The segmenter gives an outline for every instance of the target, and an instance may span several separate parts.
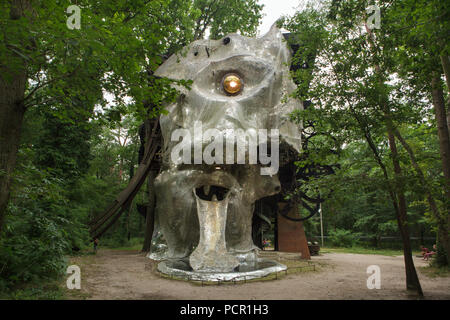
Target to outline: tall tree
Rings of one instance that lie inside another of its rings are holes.
[[[153,88],[146,84],[146,71],[155,69],[161,60],[161,56],[168,48],[166,41],[178,28],[172,21],[176,18],[167,13],[170,3],[162,0],[150,1],[136,1],[131,4],[123,2],[111,4],[97,1],[79,1],[78,5],[81,9],[81,28],[72,30],[67,27],[67,18],[66,9],[71,5],[70,1],[40,1],[16,0],[1,2],[0,21],[1,26],[0,49],[0,111],[3,115],[0,121],[1,146],[0,153],[0,231],[3,225],[10,191],[11,178],[15,167],[24,115],[27,109],[51,104],[60,106],[57,116],[67,118],[64,106],[71,105],[77,97],[84,97],[86,102],[78,106],[78,113],[84,112],[93,117],[92,110],[95,103],[106,106],[106,100],[101,96],[104,91],[111,92],[116,102],[123,102],[126,95],[133,98],[130,109],[119,111],[145,114],[143,100],[153,100],[158,105],[166,99],[173,99],[176,91],[170,87],[169,79],[158,79],[153,82]],[[160,110],[154,110],[152,114],[157,114]],[[170,23],[160,24],[165,20]]]
[[[396,44],[385,38],[385,34],[390,28],[375,30],[364,28],[364,22],[367,21],[366,10],[370,3],[363,1],[348,0],[350,1],[332,1],[332,6],[322,14],[316,11],[306,11],[291,18],[286,25],[287,29],[295,31],[297,40],[307,48],[296,58],[305,61],[311,48],[319,50],[311,89],[306,93],[301,86],[296,95],[303,99],[312,99],[314,108],[303,112],[303,117],[315,119],[322,130],[328,130],[344,144],[364,138],[384,176],[384,187],[390,197],[404,246],[405,269],[407,278],[407,289],[415,290],[422,296],[422,291],[412,258],[407,216],[408,205],[405,193],[405,176],[401,164],[402,159],[396,141],[396,135],[402,137],[396,128],[400,124],[405,124],[420,117],[420,109],[408,108],[401,99],[411,100],[406,96],[401,84],[391,84],[396,56]],[[387,144],[390,150],[391,164],[387,162],[381,151],[381,144]],[[301,84],[309,81],[308,74],[303,70],[297,70],[296,75]],[[388,10],[391,1],[379,1],[382,10]]]
[[[195,26],[194,37],[195,40],[203,38],[207,30],[210,29],[210,38],[217,39],[229,33],[238,32],[244,35],[254,36],[262,16],[261,11],[263,6],[258,4],[256,0],[193,0]]]
[[[1,10],[2,20],[6,19],[11,27],[7,29],[11,32],[3,32],[2,37],[0,73],[0,111],[3,115],[0,118],[0,142],[1,146],[0,153],[0,232],[4,221],[5,213],[10,193],[10,187],[12,174],[16,164],[17,153],[19,146],[23,119],[26,109],[24,104],[25,92],[28,78],[27,75],[28,60],[13,45],[16,35],[20,32],[21,22],[27,15],[31,20],[32,12],[30,1],[23,1],[15,0],[10,2],[7,8],[4,8],[7,4],[3,1]],[[31,39],[23,43],[19,44],[32,51],[34,44]]]
[[[448,264],[450,255],[450,202],[450,149],[449,132],[447,120],[448,114],[446,110],[442,78],[442,74],[448,74],[447,67],[449,47],[448,42],[449,38],[448,31],[450,27],[449,20],[449,4],[441,1],[414,1],[406,0],[393,2],[385,11],[385,19],[387,23],[385,34],[391,38],[389,51],[393,52],[397,48],[398,63],[390,68],[398,74],[410,87],[412,92],[420,92],[423,97],[431,102],[433,106],[433,113],[429,117],[434,117],[439,146],[443,177],[440,191],[432,191],[429,181],[430,179],[420,172],[420,167],[414,159],[413,150],[407,146],[407,142],[397,133],[397,137],[408,152],[412,163],[426,188],[426,193],[429,204],[438,228],[438,260],[443,264]],[[436,203],[437,198],[442,205]]]

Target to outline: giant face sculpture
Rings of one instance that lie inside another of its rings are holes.
[[[255,200],[281,192],[277,175],[278,159],[271,158],[270,170],[264,171],[264,165],[249,161],[252,151],[248,143],[249,136],[240,135],[228,140],[230,130],[242,132],[259,132],[263,129],[278,129],[279,136],[269,135],[268,140],[272,156],[278,156],[274,149],[291,148],[299,152],[301,142],[298,125],[289,121],[289,114],[302,106],[301,102],[287,97],[296,88],[289,75],[289,62],[291,54],[279,30],[275,26],[262,38],[248,38],[233,33],[220,40],[201,40],[193,42],[179,55],[173,55],[156,71],[155,75],[175,79],[188,79],[193,81],[191,91],[180,87],[181,94],[176,102],[166,107],[168,115],[161,117],[160,122],[164,142],[162,171],[154,182],[157,196],[156,219],[168,244],[167,259],[189,258],[191,267],[196,271],[231,272],[241,261],[255,259],[255,247],[251,235],[253,211]],[[211,141],[210,136],[198,134],[199,126],[203,133],[213,130],[215,140],[220,133],[226,142],[224,150],[214,149],[213,156],[217,161],[212,163],[196,156],[206,149]],[[183,142],[190,144],[184,154],[178,150],[180,132],[190,137]],[[262,146],[264,139],[259,141],[259,152],[267,148]],[[243,152],[244,156],[239,159],[238,152]]]

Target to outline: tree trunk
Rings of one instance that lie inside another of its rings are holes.
[[[424,229],[421,225],[420,230],[420,245],[424,246],[425,245],[424,240]]]
[[[25,84],[27,79],[25,73],[16,75],[12,82],[8,83],[8,81],[0,76],[0,146],[1,144],[0,153],[0,233],[3,226],[8,202],[10,194],[10,187],[12,175],[16,164],[17,154],[19,146],[22,126],[25,110],[21,103],[24,96]],[[3,72],[0,69],[0,74]]]
[[[25,92],[27,85],[27,65],[23,58],[15,53],[7,49],[5,60],[7,64],[0,63],[0,168],[0,234],[5,220],[6,210],[10,195],[10,188],[13,172],[16,166],[17,154],[19,146],[24,116],[26,109],[24,105]],[[9,20],[17,20],[22,18],[25,11],[32,11],[31,4],[28,0],[11,0],[10,5]],[[8,48],[8,34],[6,34],[3,40]]]
[[[395,176],[396,178],[395,187],[398,203],[398,209],[397,220],[400,233],[402,238],[406,276],[407,290],[414,290],[421,296],[423,296],[423,292],[420,283],[414,264],[412,256],[412,251],[410,243],[409,229],[407,222],[407,206],[403,188],[402,176],[402,172],[398,158],[398,154],[392,125],[389,118],[387,123],[389,145],[391,152]]]
[[[365,136],[379,165],[382,170],[394,209],[396,215],[398,226],[402,240],[402,244],[404,257],[407,290],[412,290],[417,292],[420,297],[423,297],[423,292],[419,281],[412,257],[412,251],[410,241],[409,231],[407,223],[407,207],[401,180],[402,178],[402,173],[398,157],[398,153],[395,141],[394,128],[390,114],[389,108],[386,103],[382,107],[384,113],[388,136],[389,145],[391,152],[394,169],[395,179],[395,185],[391,185],[386,167],[382,161],[375,144],[366,128],[362,127],[365,132]]]
[[[151,244],[154,228],[155,216],[155,212],[156,198],[154,188],[154,179],[156,178],[157,172],[152,170],[149,174],[148,179],[148,195],[149,199],[148,204],[146,210],[146,220],[145,237],[143,246],[141,252],[150,252],[151,248]]]
[[[435,219],[438,226],[438,236],[445,252],[447,253],[445,259],[440,260],[445,264],[449,264],[450,252],[450,246],[448,234],[448,227],[449,225],[448,218],[450,215],[447,215],[447,220],[445,217],[447,213],[444,210],[444,215],[440,213],[432,193],[431,187],[425,177],[416,160],[413,150],[401,135],[399,131],[394,127],[394,133],[397,138],[401,143],[409,155],[412,164],[416,171],[418,177],[425,190],[426,197],[430,207],[432,213]]]
[[[274,232],[274,251],[278,251],[279,250],[278,239],[278,214],[275,215]],[[277,207],[278,209],[278,206]]]
[[[432,88],[432,97],[438,132],[441,159],[445,181],[445,201],[444,206],[447,216],[447,227],[438,227],[438,236],[440,244],[442,244],[447,254],[447,263],[450,256],[449,236],[450,220],[450,177],[450,145],[449,132],[447,120],[447,114],[444,99],[443,90],[439,72],[434,72],[432,78],[431,84]]]
[[[11,69],[8,64],[0,64],[0,147],[0,233],[3,226],[8,202],[10,194],[10,187],[12,175],[16,164],[17,154],[19,146],[23,120],[25,112],[25,108],[23,104],[27,80],[26,64],[22,61],[20,65]],[[22,4],[18,1],[11,2],[10,19],[15,20],[20,19],[23,14]],[[12,61],[17,62],[21,61],[15,54],[6,49],[6,61]]]
[[[446,55],[441,55],[440,57],[443,70],[445,75],[447,86],[447,87],[450,91],[450,57]],[[450,97],[447,98],[450,99]]]
[[[417,292],[419,296],[423,297],[423,292],[417,275],[412,257],[412,252],[410,242],[409,232],[407,224],[407,211],[406,200],[404,196],[404,192],[400,182],[401,174],[401,169],[398,157],[392,121],[387,103],[387,99],[385,99],[381,106],[384,113],[387,127],[389,144],[393,160],[396,182],[393,186],[390,181],[387,169],[381,158],[376,145],[371,136],[370,131],[365,123],[361,119],[353,108],[351,102],[349,101],[350,108],[361,129],[364,133],[364,136],[383,174],[396,216],[400,233],[401,234],[404,257],[406,277],[406,285],[408,290],[413,290]],[[381,73],[378,65],[377,72]]]
[[[445,250],[447,254],[447,265],[450,265],[450,238],[449,234],[450,226],[450,212],[447,211],[447,226],[446,230],[442,230],[440,233],[440,238],[442,242],[447,244]],[[446,80],[447,88],[450,91],[450,57],[447,55],[441,55],[440,57]],[[449,125],[450,127],[450,92],[448,92],[447,99],[447,115],[446,113],[447,121],[447,131],[450,131]],[[450,205],[447,205],[447,210],[450,209]],[[448,195],[447,193],[447,201],[450,201]]]
[[[447,116],[444,99],[442,85],[439,73],[435,72],[433,75],[431,83],[432,87],[432,96],[438,132],[439,141],[441,158],[442,162],[443,171],[446,182],[446,190],[445,190],[448,200],[450,197],[450,146],[449,133],[447,121]]]
[[[373,140],[367,127],[363,125],[355,111],[353,113],[359,124],[372,151],[377,162],[382,170],[396,216],[399,230],[401,235],[404,257],[407,290],[415,290],[421,298],[423,296],[423,292],[416,271],[412,257],[412,252],[410,242],[409,232],[407,222],[407,211],[406,200],[404,195],[404,191],[401,185],[401,168],[398,158],[398,154],[395,142],[394,130],[388,107],[384,106],[384,111],[388,134],[389,145],[393,160],[396,182],[394,186],[390,183],[388,172],[386,167],[382,161],[377,148]]]

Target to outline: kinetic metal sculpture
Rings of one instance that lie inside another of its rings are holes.
[[[163,272],[184,271],[211,279],[221,278],[210,275],[247,271],[245,266],[258,262],[267,267],[268,272],[279,270],[282,265],[261,263],[256,254],[257,248],[252,241],[252,220],[255,201],[280,192],[280,183],[276,174],[279,166],[278,151],[282,152],[290,149],[297,154],[301,147],[301,137],[299,125],[289,121],[289,113],[302,107],[302,102],[288,97],[296,87],[289,75],[290,51],[280,31],[274,25],[264,37],[252,38],[231,34],[220,40],[201,40],[193,42],[179,55],[173,55],[155,72],[156,76],[178,79],[192,80],[192,89],[178,88],[181,93],[177,101],[165,108],[170,112],[159,119],[163,139],[161,172],[155,180],[156,202],[156,223],[164,236],[168,246],[163,258],[168,260],[159,264],[159,269]],[[253,133],[258,132],[256,149],[252,149]],[[212,136],[216,145],[211,151]],[[220,141],[226,145],[219,151]],[[252,162],[257,152],[258,162]],[[180,139],[182,135],[184,144],[180,147]],[[264,136],[265,130],[271,134]],[[231,134],[236,132],[248,134]]]

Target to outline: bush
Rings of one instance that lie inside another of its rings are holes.
[[[360,234],[351,232],[350,230],[336,229],[335,231],[331,231],[329,232],[330,236],[330,240],[332,245],[338,247],[351,247],[355,246],[358,242],[358,238]]]
[[[59,179],[54,177],[49,173],[30,165],[23,165],[15,180],[15,187],[9,205],[4,229],[0,238],[0,290],[7,290],[24,283],[38,282],[45,279],[54,279],[63,274],[67,264],[66,255],[70,253],[74,247],[82,247],[88,232],[81,222],[82,217],[74,216],[64,191],[64,183]]]
[[[438,239],[437,248],[437,253],[433,262],[433,264],[437,266],[438,267],[443,267],[448,266],[448,259],[447,254],[442,245]]]
[[[126,248],[141,247],[144,241],[144,239],[140,237],[131,237],[129,241],[125,238],[105,238],[107,237],[100,239],[100,248],[109,248],[113,249],[120,248]]]

